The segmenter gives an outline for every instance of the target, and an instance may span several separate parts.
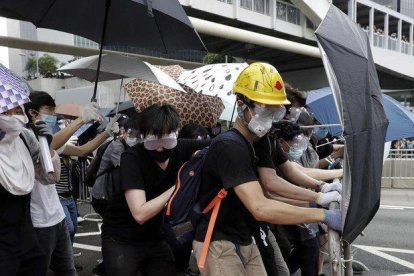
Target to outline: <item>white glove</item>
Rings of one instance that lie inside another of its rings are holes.
[[[320,190],[322,193],[326,193],[332,191],[336,191],[340,193],[341,195],[342,191],[342,184],[339,182],[333,182],[331,183],[325,183],[320,186]]]
[[[120,130],[119,127],[119,125],[117,121],[121,115],[119,113],[118,115],[111,119],[111,120],[106,127],[105,130],[109,135],[113,137],[115,135],[113,134],[118,134]]]
[[[67,142],[66,143],[66,144],[77,145],[78,141],[78,137],[73,135],[74,136],[71,136]]]
[[[342,197],[341,196],[337,191],[330,191],[332,192],[322,193],[318,193],[318,196],[316,202],[318,204],[325,207],[329,205],[329,203],[334,202],[341,202]]]
[[[89,103],[84,107],[82,114],[82,119],[84,123],[88,123],[95,120],[98,121],[102,121],[103,119],[102,115],[98,112],[98,107],[97,103],[93,102]]]

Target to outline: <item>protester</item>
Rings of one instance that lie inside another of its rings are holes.
[[[58,271],[60,275],[73,275],[77,273],[73,269],[73,253],[72,246],[77,227],[77,212],[76,203],[71,195],[72,187],[69,179],[73,178],[72,170],[69,166],[71,161],[69,157],[61,158],[61,173],[60,178],[55,185],[51,186],[36,185],[32,197],[32,217],[34,221],[35,228],[43,250],[46,254],[52,270]],[[99,119],[101,115],[97,111],[93,105],[86,105],[81,116],[64,129],[55,134],[51,143],[51,148],[58,151],[59,154],[82,156],[91,152],[110,136],[113,128],[118,128],[115,123],[108,124],[106,131],[90,142],[83,146],[79,147],[70,144],[66,144],[75,131],[80,128],[83,124]],[[54,109],[56,105],[52,97],[45,92],[37,91],[30,94],[31,102],[25,105],[25,109],[26,115],[30,118],[30,122],[33,123],[39,120],[44,120],[49,127],[55,126],[57,120]]]
[[[177,135],[179,123],[179,116],[176,110],[170,105],[155,105],[147,108],[141,113],[139,121],[139,130],[142,136],[143,142],[126,150],[121,156],[121,163],[120,167],[121,175],[120,192],[115,192],[106,211],[102,228],[102,250],[106,275],[135,275],[140,271],[145,275],[176,275],[172,254],[161,231],[162,216],[161,212],[172,193],[179,167],[196,151],[208,145],[209,141],[185,140],[177,140]]]
[[[238,117],[235,123],[235,128],[231,130],[236,135],[242,138],[243,143],[239,142],[239,138],[219,142],[210,148],[204,164],[199,198],[201,206],[205,206],[218,192],[222,188],[226,189],[227,195],[222,201],[209,248],[205,268],[200,272],[204,275],[266,275],[266,270],[256,245],[252,243],[251,233],[247,219],[250,213],[256,220],[276,224],[293,224],[324,221],[337,230],[341,229],[341,218],[338,212],[292,206],[287,204],[266,198],[259,183],[254,163],[254,155],[252,144],[256,142],[270,130],[273,120],[281,120],[285,113],[282,105],[290,103],[286,98],[283,81],[275,68],[269,64],[261,63],[255,63],[248,66],[239,76],[234,87],[233,92],[237,94],[238,109]],[[196,256],[199,260],[209,219],[208,215],[202,217],[200,222],[197,226],[195,239],[193,246]],[[321,194],[312,194],[314,202],[320,200]]]
[[[40,151],[39,144],[33,132],[25,129],[24,125],[28,122],[28,118],[24,115],[23,107],[15,107],[0,114],[0,211],[1,216],[0,223],[0,261],[1,275],[46,275],[48,267],[46,263],[46,258],[37,239],[30,215],[30,194],[35,184],[35,179],[45,184],[53,183],[60,177],[60,162],[57,154],[51,150],[53,168],[55,172],[51,174],[46,174],[40,162]],[[52,139],[52,135],[43,122],[39,122],[33,126],[34,133],[46,137],[49,143]]]
[[[204,127],[200,125],[196,124],[187,124],[181,128],[179,133],[178,134],[178,139],[196,139],[201,140],[210,138],[208,130]]]

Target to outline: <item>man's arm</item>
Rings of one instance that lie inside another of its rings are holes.
[[[297,207],[281,202],[269,199],[264,196],[261,186],[256,180],[252,182],[249,182],[239,185],[234,188],[236,194],[256,220],[268,222],[268,223],[285,225],[317,222],[323,222],[325,219],[325,215],[323,209]]]
[[[310,177],[320,180],[324,181],[331,180],[337,178],[341,178],[343,174],[343,169],[338,169],[328,170],[313,168],[306,168],[294,162],[291,162],[291,165],[296,167],[306,174]]]
[[[76,156],[81,157],[85,156],[93,151],[99,147],[102,143],[106,141],[106,139],[110,136],[107,132],[103,132],[98,135],[92,140],[85,144],[81,146],[76,146],[69,144],[67,144],[62,154],[70,156]]]
[[[77,120],[71,121],[73,122],[66,127],[53,135],[53,139],[50,148],[56,150],[62,147],[78,129],[84,124],[82,119],[80,118],[75,119]]]
[[[149,201],[146,201],[146,196],[144,190],[136,189],[129,189],[125,191],[125,197],[130,211],[133,217],[137,223],[141,225],[145,223],[152,218],[161,212],[165,205],[168,201],[172,194],[175,186],[173,186],[165,192],[159,196]]]
[[[310,202],[314,202],[318,201],[319,197],[318,193],[313,191],[296,186],[290,183],[277,175],[274,169],[270,168],[258,167],[259,178],[266,191],[281,196],[292,199]]]
[[[294,162],[288,161],[285,162],[278,167],[281,171],[284,177],[285,177],[291,182],[295,184],[303,187],[310,188],[314,190],[319,191],[320,186],[323,182],[319,180],[313,178],[304,173],[303,168],[298,164]],[[298,165],[293,165],[296,164]]]

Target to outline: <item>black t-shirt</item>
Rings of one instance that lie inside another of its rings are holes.
[[[254,148],[256,155],[258,159],[257,167],[276,168],[281,165],[288,161],[288,157],[286,153],[282,150],[280,145],[277,139],[265,136],[260,140],[254,144]]]
[[[249,213],[241,201],[235,193],[233,188],[241,184],[258,180],[256,175],[254,161],[254,150],[250,143],[237,130],[232,129],[235,135],[239,135],[242,139],[235,139],[220,141],[212,146],[207,154],[202,173],[202,181],[199,194],[199,202],[203,209],[216,196],[220,189],[225,188],[227,192],[227,196],[222,201],[211,240],[225,240],[242,245],[249,245],[252,241],[251,234],[246,219]],[[195,240],[203,242],[204,240],[211,212],[207,215],[203,215],[197,227]]]
[[[207,140],[183,140],[178,141],[177,147],[173,149],[167,168],[163,171],[149,155],[142,143],[128,149],[122,154],[120,169],[121,178],[120,189],[116,189],[112,199],[110,201],[104,219],[102,230],[104,236],[108,235],[117,240],[129,243],[162,239],[162,234],[160,228],[162,220],[162,212],[150,219],[142,225],[138,224],[134,219],[127,204],[124,192],[129,189],[145,190],[146,200],[149,201],[157,197],[174,185],[178,171],[181,165],[190,158],[195,151],[203,148],[211,142]]]

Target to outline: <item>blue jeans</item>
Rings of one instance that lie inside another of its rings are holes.
[[[75,234],[77,231],[78,224],[77,219],[77,206],[75,201],[73,197],[72,196],[68,198],[66,198],[60,197],[60,201],[62,205],[66,217],[65,219],[68,231],[69,231],[71,242],[73,244]]]

